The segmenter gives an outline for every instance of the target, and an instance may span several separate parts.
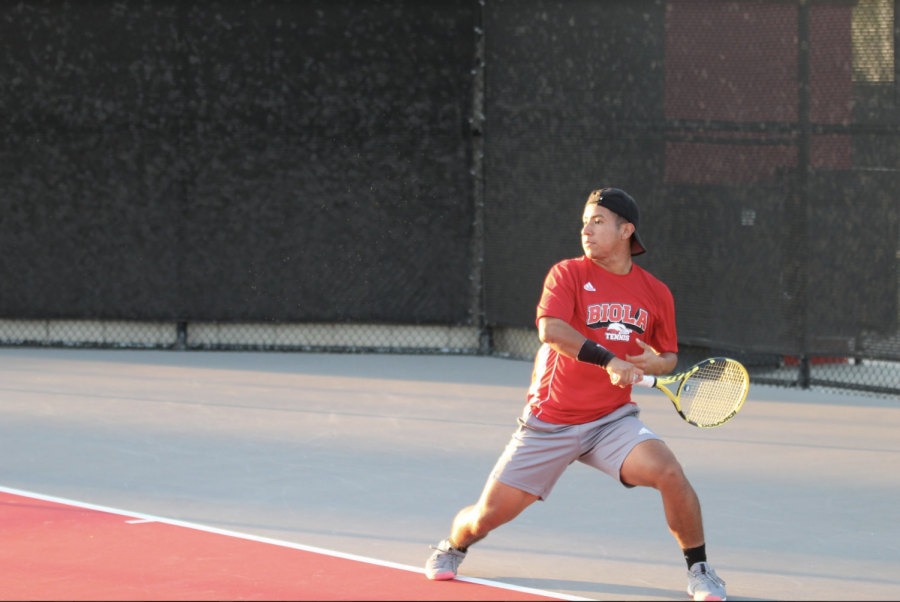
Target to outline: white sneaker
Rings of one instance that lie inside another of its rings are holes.
[[[449,580],[455,578],[457,575],[459,565],[467,554],[454,548],[450,545],[449,540],[444,540],[436,547],[432,545],[432,549],[436,550],[429,560],[426,563],[426,576],[432,580]]]
[[[687,589],[687,593],[696,601],[725,601],[726,597],[725,582],[718,577],[713,569],[705,562],[696,562],[688,572],[689,583]]]

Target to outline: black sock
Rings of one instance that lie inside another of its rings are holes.
[[[683,552],[689,571],[692,566],[698,562],[706,562],[707,560],[705,544],[694,548],[687,549],[683,549]]]

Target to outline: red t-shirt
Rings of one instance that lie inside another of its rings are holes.
[[[636,264],[627,275],[616,275],[595,264],[586,255],[579,258],[562,261],[553,267],[546,278],[542,297],[537,309],[537,318],[552,317],[564,320],[586,337],[598,343],[624,360],[627,355],[637,356],[644,352],[635,340],[640,339],[659,352],[678,352],[673,297],[667,287]],[[566,357],[544,344],[537,355],[528,400],[532,413],[542,421],[557,424],[582,424],[596,420],[631,401],[631,386],[623,388],[612,384],[605,368]]]

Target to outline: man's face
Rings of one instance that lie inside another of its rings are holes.
[[[617,215],[608,209],[597,204],[590,204],[585,207],[583,218],[583,227],[581,231],[583,248],[586,256],[592,260],[601,260],[611,257],[622,243],[630,244],[630,231],[631,225],[625,221],[621,226],[617,226]]]

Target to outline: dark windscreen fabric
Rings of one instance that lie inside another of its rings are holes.
[[[359,1],[353,2],[45,2],[5,3],[0,9],[0,104],[5,115],[0,153],[0,271],[3,287],[0,315],[16,317],[314,321],[345,320],[458,323],[470,320],[473,211],[467,122],[471,106],[474,5],[465,1]]]
[[[282,321],[353,321],[449,324],[476,324],[478,269],[482,265],[487,326],[531,327],[544,276],[555,262],[580,255],[579,229],[583,203],[593,189],[614,185],[631,193],[642,208],[642,235],[650,252],[636,260],[673,290],[681,344],[783,355],[900,359],[897,294],[900,149],[894,3],[890,1],[629,0],[349,1],[148,2],[29,2],[0,4],[0,216],[0,317]],[[484,156],[473,155],[472,135],[478,39],[485,39]],[[476,181],[483,167],[485,255],[476,258]]]
[[[531,327],[544,276],[556,261],[580,255],[580,212],[591,190],[615,186],[632,193],[642,209],[642,237],[650,251],[636,261],[669,286],[675,297],[679,340],[686,344],[788,354],[850,354],[880,342],[879,356],[900,358],[900,346],[889,342],[897,330],[897,191],[900,187],[892,10],[886,32],[874,27],[889,17],[870,14],[880,3],[813,3],[803,18],[797,3],[749,1],[497,2],[488,3],[488,128],[486,136],[486,308],[491,325]],[[797,35],[807,35],[810,51],[805,73],[801,67]],[[809,85],[809,104],[802,108],[798,88]]]
[[[646,217],[649,235],[654,216],[649,203],[656,197],[664,145],[649,132],[632,126],[661,120],[663,108],[663,75],[664,7],[650,2],[497,2],[486,4],[487,84],[487,123],[485,145],[486,201],[485,268],[486,310],[490,323],[499,326],[532,326],[545,274],[556,261],[581,254],[579,234],[583,204],[592,190],[609,185],[624,189],[638,200]]]

